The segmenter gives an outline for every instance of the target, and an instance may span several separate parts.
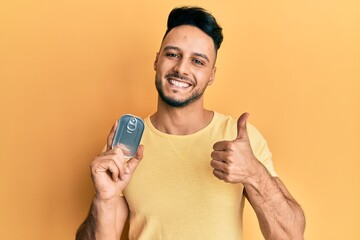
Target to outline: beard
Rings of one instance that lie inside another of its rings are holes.
[[[161,82],[159,79],[155,79],[155,82],[156,88],[161,99],[168,105],[175,108],[181,108],[186,106],[200,99],[203,94],[205,90],[206,89],[201,89],[193,92],[189,98],[182,100],[177,100],[169,97],[165,95],[163,90]]]

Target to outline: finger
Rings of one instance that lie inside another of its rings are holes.
[[[108,168],[108,169],[110,172],[113,180],[116,181],[119,179],[119,169],[115,163],[114,161],[110,160],[109,159]]]
[[[98,162],[93,164],[92,167],[92,171],[93,175],[95,175],[101,173],[108,173],[114,181],[117,181],[118,179],[119,174],[119,170],[115,163],[112,159],[97,159],[99,160]]]
[[[129,173],[130,171],[128,168],[125,157],[124,157],[122,149],[118,147],[114,147],[114,151],[115,155],[114,154],[113,160],[118,168],[119,170],[119,176],[121,180],[123,180],[125,179],[125,175]]]
[[[236,139],[248,139],[247,128],[246,123],[247,125],[247,120],[249,116],[249,113],[245,112],[239,118],[237,122],[237,135]]]
[[[213,169],[216,170],[226,173],[228,172],[228,165],[225,163],[220,161],[214,160],[213,159],[210,163],[211,167],[215,168]]]
[[[103,156],[116,155],[116,152],[115,154],[116,147],[113,148],[102,152],[97,156],[99,157]]]
[[[227,162],[227,158],[229,153],[227,152],[229,151],[213,151],[211,154],[211,158],[214,160],[223,162]]]
[[[118,169],[118,172],[119,178],[123,180],[125,175],[126,174],[130,172],[127,168],[126,161],[121,149],[118,147],[114,147],[114,148],[98,156],[96,161],[101,163],[104,162],[110,161],[114,162],[114,163]]]
[[[142,159],[143,157],[144,147],[143,145],[139,145],[139,146],[136,153],[135,157],[130,159],[127,163],[129,169],[132,174]]]
[[[213,150],[218,151],[224,151],[229,150],[229,145],[230,141],[218,141],[220,142],[216,142],[213,146]]]
[[[139,160],[142,160],[143,157],[144,147],[143,145],[139,145],[139,146],[136,153],[135,158]]]
[[[116,121],[112,127],[112,128],[108,136],[107,141],[107,150],[113,149],[112,148],[112,144],[114,136],[115,135],[118,123],[118,121]]]
[[[225,173],[216,169],[213,170],[213,175],[219,179],[222,180],[224,180],[226,175]]]

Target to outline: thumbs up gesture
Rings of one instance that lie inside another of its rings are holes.
[[[213,174],[219,179],[229,183],[245,183],[249,177],[254,176],[259,168],[259,164],[262,165],[256,158],[251,148],[246,125],[249,114],[244,112],[239,118],[237,122],[237,136],[235,140],[229,141],[222,141],[216,142],[213,146],[213,150],[214,150],[211,154],[212,159],[211,161],[211,165],[213,168]]]

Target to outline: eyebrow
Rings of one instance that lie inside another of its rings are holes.
[[[207,55],[202,53],[198,53],[196,52],[192,54],[199,57],[200,57],[208,61],[209,63],[210,61]],[[173,50],[180,51],[182,50],[178,47],[173,46],[169,45],[170,46],[166,46],[164,49],[165,51],[168,50]]]

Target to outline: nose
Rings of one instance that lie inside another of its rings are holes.
[[[179,60],[174,67],[174,71],[181,75],[186,75],[187,77],[188,73],[188,65],[186,61],[183,58],[179,59]]]

